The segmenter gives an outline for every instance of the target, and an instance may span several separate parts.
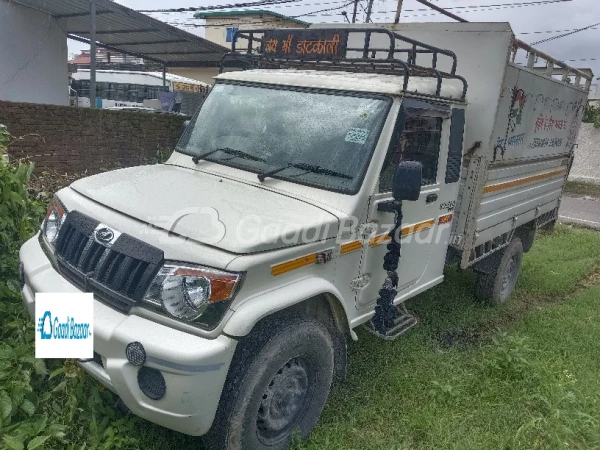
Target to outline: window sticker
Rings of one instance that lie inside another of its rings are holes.
[[[365,144],[366,141],[369,134],[369,130],[365,129],[355,128],[350,128],[347,133],[345,137],[345,141],[348,142],[360,144]]]

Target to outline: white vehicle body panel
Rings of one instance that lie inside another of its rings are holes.
[[[338,220],[336,216],[310,204],[226,178],[170,165],[153,165],[117,170],[81,179],[73,183],[72,189],[95,201],[168,232],[236,254],[254,253],[288,246],[287,239],[297,234],[307,238],[315,235],[305,230],[318,230],[320,240],[337,236]],[[252,232],[260,223],[273,225],[273,232],[264,234]]]

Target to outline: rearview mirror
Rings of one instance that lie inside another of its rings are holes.
[[[409,201],[414,201],[418,200],[420,194],[422,179],[422,166],[420,162],[410,161],[401,161],[396,170],[393,183],[393,196],[396,201],[408,200]]]

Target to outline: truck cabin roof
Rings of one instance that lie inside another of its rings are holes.
[[[369,73],[355,73],[340,71],[328,71],[293,69],[256,69],[252,70],[227,72],[216,76],[218,81],[224,80],[265,84],[280,86],[300,87],[372,93],[392,95],[398,95],[411,94],[432,97],[436,96],[437,81],[433,78],[427,77],[409,77],[407,89],[403,89],[403,76]],[[462,84],[457,80],[449,80],[442,85],[439,100],[447,100],[456,103],[463,102],[462,95]]]

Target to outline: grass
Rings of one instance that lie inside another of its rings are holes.
[[[592,183],[587,182],[573,181],[567,181],[565,188],[565,192],[568,193],[578,195],[588,196],[596,198],[600,198],[600,185]]]
[[[320,421],[309,442],[295,445],[294,450],[333,449],[585,449],[600,448],[600,349],[600,233],[560,225],[553,234],[540,237],[524,261],[522,276],[513,299],[497,308],[475,303],[473,296],[475,279],[471,272],[448,267],[444,284],[409,301],[408,307],[419,316],[421,323],[408,334],[393,342],[382,341],[359,329],[359,342],[349,342],[349,373],[346,382],[335,385]],[[128,448],[191,450],[201,448],[200,440],[171,431],[134,417],[126,418],[113,411],[108,392],[99,392],[96,384],[83,374],[71,397],[77,399],[64,441],[52,448]]]
[[[493,309],[473,302],[474,279],[471,273],[448,270],[446,284],[412,300],[408,306],[421,318],[421,325],[409,335],[390,344],[383,343],[364,333],[360,333],[360,341],[350,345],[351,369],[347,383],[336,387],[311,441],[298,449],[517,449],[600,448],[600,381],[599,377],[600,307],[600,278],[592,277],[600,263],[600,234],[558,226],[556,234],[539,239],[525,259],[522,276],[516,293],[509,303]]]

